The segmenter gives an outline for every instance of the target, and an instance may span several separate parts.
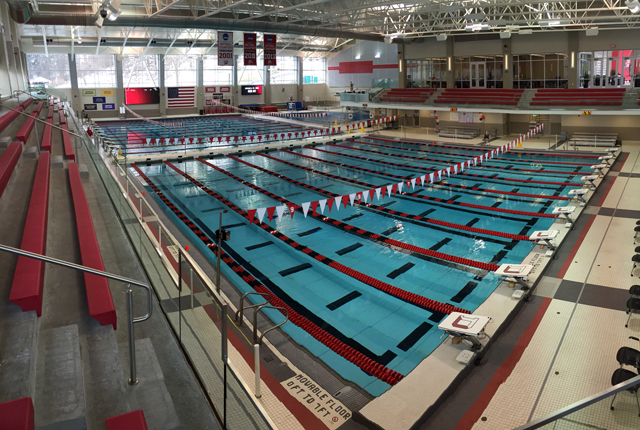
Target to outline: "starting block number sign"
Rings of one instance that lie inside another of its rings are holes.
[[[314,382],[305,374],[301,372],[291,378],[281,383],[287,391],[308,409],[330,429],[336,429],[352,417],[352,412],[341,403]]]
[[[585,115],[591,115],[591,111],[582,111],[582,114]]]

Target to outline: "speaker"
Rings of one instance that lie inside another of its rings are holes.
[[[597,36],[599,32],[599,30],[596,26],[596,28],[591,28],[586,30],[586,36]]]
[[[447,39],[447,35],[445,34],[440,34],[436,35],[436,40],[439,41],[446,41]]]
[[[511,32],[509,31],[504,31],[500,32],[500,38],[503,39],[507,39],[511,37]]]

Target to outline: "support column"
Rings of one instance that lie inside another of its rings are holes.
[[[453,39],[454,38],[450,37],[445,41],[446,45],[446,82],[447,88],[454,88],[455,86],[454,63],[454,48]]]
[[[79,112],[83,110],[82,100],[81,96],[81,92],[79,89],[77,73],[76,57],[71,55],[72,54],[68,54],[71,86],[71,93],[72,93],[70,101],[73,109]]]
[[[117,112],[125,101],[125,96],[124,81],[122,59],[123,61],[123,55],[116,55],[116,64],[115,62],[116,70],[116,87],[114,92],[115,94],[115,108]]]
[[[501,39],[502,43],[502,51],[504,56],[503,69],[503,89],[513,89],[513,69],[514,71],[513,57],[511,53],[511,38],[508,39]]]
[[[167,89],[165,83],[165,56],[160,54],[158,63],[159,65],[159,72],[158,76],[159,84],[160,100],[159,106],[160,116],[166,116],[167,97],[166,93]]]
[[[204,80],[203,63],[204,58],[200,56],[197,60],[196,65],[197,76],[196,81],[196,107],[198,111],[204,109],[205,100],[204,93],[204,83],[203,85]]]
[[[569,60],[568,79],[568,88],[572,89],[579,88],[579,82],[580,76],[582,72],[579,68],[579,32],[568,32],[568,56]]]
[[[398,68],[399,72],[398,76],[399,84],[399,88],[406,88],[407,77],[406,62],[404,52],[405,52],[405,48],[404,44],[398,44]]]
[[[270,71],[268,66],[264,66],[263,71],[264,83],[263,87],[264,103],[266,105],[271,105],[272,95],[272,89],[270,83]]]
[[[298,67],[297,91],[296,93],[297,95],[297,100],[302,102],[304,103],[305,102],[304,97],[304,77],[303,62],[304,58],[302,57],[297,57]]]

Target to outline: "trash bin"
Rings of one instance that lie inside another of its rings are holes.
[[[204,109],[200,109],[199,111],[199,115],[204,115]]]

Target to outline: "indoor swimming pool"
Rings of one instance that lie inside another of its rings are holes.
[[[282,328],[289,336],[345,379],[355,383],[376,397],[410,372],[444,340],[436,325],[452,310],[474,312],[496,288],[500,280],[492,272],[502,263],[520,263],[535,245],[526,239],[533,231],[549,229],[554,222],[553,207],[568,205],[568,191],[583,186],[580,177],[589,174],[598,155],[546,155],[508,152],[436,184],[410,189],[379,199],[372,191],[369,202],[335,204],[333,198],[409,180],[479,155],[487,148],[413,142],[400,143],[392,139],[357,138],[293,150],[277,150],[261,153],[134,166],[149,192],[156,197],[164,210],[213,264],[216,258],[211,240],[223,209],[222,226],[231,232],[231,239],[223,245],[223,274],[243,293],[256,290],[269,291],[290,310],[290,320]],[[264,216],[262,225],[248,223],[246,210],[287,205],[283,218]],[[303,214],[300,204],[329,198],[322,215]],[[275,324],[283,321],[282,313],[271,309],[266,312]]]

